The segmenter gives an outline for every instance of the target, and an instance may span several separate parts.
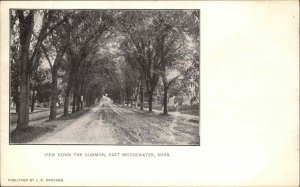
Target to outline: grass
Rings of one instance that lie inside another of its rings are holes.
[[[17,129],[13,130],[10,134],[10,143],[27,143],[32,141],[48,133],[52,133],[53,132],[58,130],[56,129],[63,127],[66,122],[70,123],[73,119],[76,119],[90,110],[89,108],[82,110],[75,113],[70,114],[66,116],[62,116],[52,121],[47,120],[34,125],[30,125],[27,127],[23,129]]]
[[[16,129],[10,133],[10,143],[26,143],[31,141],[49,132],[52,132],[55,127],[56,126],[49,126],[43,127],[39,126],[37,127],[29,126],[29,127],[22,129]]]
[[[32,113],[29,113],[29,119],[30,121],[39,120],[44,118],[48,118],[49,116],[50,111],[48,110],[43,110],[45,111],[40,111]],[[18,113],[11,113],[10,116],[10,123],[17,123]],[[57,115],[59,115],[63,113],[63,108],[58,108],[57,111]]]
[[[187,121],[195,123],[199,123],[199,119],[190,119]]]
[[[193,104],[195,105],[186,105],[176,106],[178,107],[174,106],[168,106],[168,111],[170,112],[177,111],[183,114],[187,114],[192,115],[199,116],[199,105],[197,104]],[[153,109],[158,110],[163,110],[163,106],[155,106],[157,107],[153,107]]]
[[[71,113],[66,116],[63,115],[56,119],[57,120],[66,120],[75,119],[86,113],[91,109],[89,108],[85,108],[87,109],[84,109],[74,113]]]

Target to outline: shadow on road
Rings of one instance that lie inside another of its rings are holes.
[[[80,111],[73,113],[69,114],[66,116],[63,115],[57,118],[56,120],[65,120],[76,119],[82,115],[90,111],[90,108],[85,108],[87,109],[84,109]]]

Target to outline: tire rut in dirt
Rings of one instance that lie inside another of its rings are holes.
[[[107,110],[103,110],[103,120],[107,123],[111,124],[113,127],[116,133],[119,135],[121,144],[133,144],[142,143],[145,141],[141,135],[137,132],[136,131],[137,128],[135,128],[131,125],[128,125],[128,121],[125,116],[124,113],[119,111],[118,109],[119,107],[113,105]]]
[[[153,117],[149,119],[150,118],[145,118],[145,116],[140,116],[134,112],[127,109],[122,108],[118,107],[114,107],[114,111],[120,115],[120,123],[121,121],[122,125],[120,128],[127,132],[129,131],[130,134],[134,134],[137,139],[139,139],[139,143],[148,144],[170,144],[174,143],[174,139],[169,137],[173,136],[172,134],[168,132],[168,126],[170,125],[165,125],[165,123],[162,123],[161,120],[157,119]],[[166,126],[166,128],[161,127],[162,125]],[[155,122],[151,122],[154,118]],[[122,127],[124,126],[128,127],[126,128]]]
[[[128,109],[122,108],[120,108],[121,111],[129,117],[140,120],[144,123],[148,124],[148,128],[152,128],[151,132],[152,131],[162,132],[165,133],[160,135],[163,136],[169,136],[173,144],[175,142],[179,144],[185,143],[192,144],[199,144],[200,139],[199,138],[199,126],[195,124],[185,121],[184,122],[180,119],[177,119],[177,117],[165,116],[161,116],[161,117],[166,119],[157,119],[157,117],[151,116],[147,114],[143,113],[139,111],[133,111]],[[149,119],[153,120],[155,122],[149,122],[150,120]],[[156,135],[155,133],[151,133],[151,134],[155,136]],[[167,118],[172,117],[169,119]],[[188,124],[188,129],[187,127]]]

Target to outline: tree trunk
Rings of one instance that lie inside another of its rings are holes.
[[[84,102],[82,100],[81,102],[81,110],[83,110],[84,106]]]
[[[84,81],[85,83],[84,79],[84,77],[81,82],[80,89],[80,97],[79,95],[80,99],[80,110],[83,110],[84,106],[83,107],[84,104],[83,99],[83,95]]]
[[[22,129],[28,127],[29,123],[29,76],[30,72],[29,71],[30,67],[29,62],[29,53],[30,41],[33,29],[34,21],[34,15],[33,11],[29,11],[28,15],[25,18],[22,10],[17,10],[18,18],[19,16],[20,32],[20,44],[21,48],[20,53],[20,100],[20,106],[18,114],[17,129]]]
[[[70,96],[72,88],[74,84],[73,74],[73,70],[71,66],[71,71],[70,69],[68,80],[65,94],[64,107],[64,116],[68,115],[70,100]],[[73,113],[73,109],[72,107],[72,111]],[[73,100],[74,102],[74,99]]]
[[[135,108],[138,108],[139,92],[140,87],[138,87],[135,93]]]
[[[19,93],[17,93],[17,95],[13,97],[13,102],[15,103],[16,107],[16,113],[20,112],[19,111],[19,104],[20,106],[19,99]]]
[[[21,72],[20,89],[20,106],[18,114],[17,128],[20,129],[22,129],[28,127],[29,123],[29,79],[28,72]],[[26,61],[24,64],[23,65],[28,63]]]
[[[130,107],[133,107],[133,101],[134,95],[133,88],[131,88],[131,94],[129,100],[130,98]]]
[[[80,103],[79,88],[79,83],[77,79],[76,78],[75,76],[74,79],[74,83],[73,98],[73,102],[72,113],[73,113],[80,110]]]
[[[35,95],[35,89],[33,89],[32,98],[31,108],[31,112],[34,112],[34,106],[36,98]]]
[[[76,77],[74,77],[73,81],[74,81],[73,96],[72,109],[72,113],[75,113],[76,111],[76,106],[78,101],[76,100],[78,100],[77,95],[78,83],[76,79]]]
[[[169,113],[167,111],[167,101],[168,103],[167,98],[168,100],[167,96],[168,88],[167,82],[166,69],[166,63],[164,59],[165,56],[164,51],[164,44],[165,34],[163,34],[162,36],[161,34],[161,38],[160,45],[161,43],[160,49],[161,61],[163,66],[162,67],[163,73],[162,71],[163,87],[164,91],[163,98],[163,114],[167,115],[165,114]]]
[[[69,100],[71,88],[70,82],[67,86],[65,94],[64,107],[64,116],[67,116],[68,115],[69,105]]]
[[[57,70],[55,67],[52,71],[52,79],[51,88],[52,92],[51,92],[50,109],[50,113],[49,120],[53,120],[56,119],[57,108],[56,105],[58,100],[57,89]]]
[[[88,93],[87,91],[85,100],[86,102],[86,107],[89,107],[91,102],[91,97],[89,91]]]
[[[75,90],[73,91],[73,95],[72,108],[72,113],[75,113],[76,111],[76,99],[77,101]],[[74,87],[74,89],[75,89],[75,88]]]
[[[126,92],[124,91],[122,100],[123,99],[122,103],[123,101],[123,106],[126,106]]]
[[[143,110],[144,96],[143,89],[143,85],[141,80],[140,93],[139,92],[140,96],[140,110]]]
[[[152,112],[152,106],[153,96],[153,92],[149,91],[151,92],[148,92],[148,102],[149,108],[149,112]]]
[[[167,109],[167,98],[168,100],[167,96],[168,88],[166,81],[163,81],[163,87],[164,91],[163,98],[163,114],[168,114]]]
[[[88,105],[86,106],[90,106],[96,103],[95,102],[96,99],[93,93],[94,92],[88,91],[88,98],[87,96]]]
[[[52,81],[51,85],[52,91],[51,98],[50,113],[49,120],[53,120],[56,119],[57,107],[56,107],[58,100],[58,90],[57,86],[58,78],[58,72],[60,65],[61,62],[65,53],[69,40],[69,37],[64,44],[63,44],[57,52],[57,54],[51,70],[52,76]]]
[[[121,90],[120,92],[120,97],[119,95],[120,99],[120,104],[123,105],[123,95]]]
[[[16,106],[16,113],[20,112],[19,111],[20,103],[18,98],[15,102]]]
[[[76,102],[77,100],[76,105],[76,111],[80,111],[80,104],[81,100],[80,102],[80,96],[78,94],[77,97]]]

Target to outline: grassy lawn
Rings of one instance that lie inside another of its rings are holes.
[[[10,134],[10,143],[26,143],[31,142],[38,138],[47,134],[55,133],[56,132],[67,126],[76,119],[82,115],[89,111],[89,108],[82,110],[72,114],[70,114],[67,116],[63,116],[59,117],[55,120],[49,121],[50,120],[43,121],[29,122],[29,126],[27,128],[23,129],[17,129],[13,130]]]
[[[197,104],[193,105],[186,105],[176,106],[178,107],[174,106],[168,106],[168,110],[169,112],[173,112],[176,111],[181,113],[184,114],[199,116],[199,105]],[[161,111],[163,110],[163,106],[157,106],[155,107],[152,108],[156,110],[161,110]]]
[[[29,119],[30,121],[37,120],[49,117],[50,112],[48,108],[47,110],[40,111],[32,112],[34,113],[29,113]],[[17,123],[18,113],[11,113],[10,116],[10,123]],[[62,108],[58,108],[57,111],[57,115],[63,114],[63,110],[65,109]]]
[[[42,135],[49,132],[52,132],[55,127],[56,126],[44,126],[46,127],[38,126],[30,126],[24,129],[16,129],[10,133],[10,143],[24,143],[29,142]]]

